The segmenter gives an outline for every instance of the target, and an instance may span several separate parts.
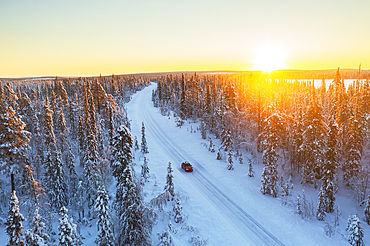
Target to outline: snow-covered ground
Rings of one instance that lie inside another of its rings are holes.
[[[170,161],[174,169],[174,174],[175,189],[182,195],[188,197],[187,201],[183,203],[184,212],[188,215],[188,224],[199,228],[198,234],[202,237],[209,239],[208,245],[339,245],[349,245],[340,234],[347,235],[345,231],[348,215],[357,212],[362,216],[362,208],[356,207],[350,194],[346,194],[342,191],[337,196],[337,201],[342,214],[338,233],[331,238],[326,235],[324,229],[325,224],[315,219],[309,220],[303,220],[299,215],[295,214],[293,205],[282,205],[280,199],[260,194],[260,176],[262,172],[262,164],[254,165],[255,177],[248,177],[248,166],[244,160],[244,164],[239,164],[235,159],[233,171],[226,170],[227,162],[216,160],[216,154],[208,151],[208,141],[202,139],[197,129],[198,123],[187,123],[179,129],[172,116],[162,116],[157,108],[153,107],[151,100],[151,91],[157,87],[155,83],[134,95],[131,102],[127,105],[128,115],[131,120],[132,135],[137,137],[140,143],[141,129],[141,123],[144,122],[149,151],[147,155],[151,176],[150,182],[144,188],[150,198],[161,192],[165,185],[166,169]],[[304,187],[306,196],[316,205],[318,191]],[[181,162],[186,160],[194,165],[194,173],[185,173],[180,167]],[[173,234],[177,245],[190,245],[181,233]],[[296,199],[298,191],[302,194],[302,188],[296,180],[291,204]],[[168,221],[164,221],[154,228],[153,235],[166,227]],[[365,230],[365,244],[370,242],[366,235],[370,233],[369,226],[362,221],[362,225]],[[139,160],[140,153],[136,152],[137,172],[143,162]],[[243,156],[245,161],[251,154],[244,151]],[[211,136],[217,147],[220,143]],[[152,186],[156,179],[158,186]]]

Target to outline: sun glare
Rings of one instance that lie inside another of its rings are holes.
[[[258,71],[262,71],[271,72],[271,71],[285,68],[284,62],[285,60],[285,54],[282,48],[276,47],[274,47],[270,45],[269,45],[257,50],[256,52],[256,56],[254,62],[255,63],[254,70]]]

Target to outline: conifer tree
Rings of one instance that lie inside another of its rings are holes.
[[[302,217],[303,217],[303,206],[300,194],[298,192],[296,203],[296,213]]]
[[[97,224],[98,230],[96,238],[95,243],[100,246],[115,246],[114,242],[113,225],[111,221],[110,215],[109,198],[108,194],[104,187],[100,186],[99,185],[97,192],[97,197],[95,205],[95,209],[97,213],[97,219],[98,217]]]
[[[346,159],[344,163],[342,168],[344,173],[343,174],[343,178],[346,184],[349,185],[353,184],[353,181],[350,181],[354,178],[357,177],[361,170],[361,165],[362,167],[361,161],[363,149],[364,137],[364,128],[362,124],[362,113],[358,110],[358,106],[357,102],[354,102],[352,108],[353,106],[353,111],[351,116],[349,120],[349,127],[345,149],[347,154]]]
[[[281,141],[283,132],[285,127],[283,123],[283,120],[279,114],[275,113],[269,117],[265,119],[264,124],[264,129],[261,135],[263,142],[262,146],[264,150],[263,153],[263,162],[264,166],[261,180],[261,194],[267,194],[271,195],[276,198],[278,194],[278,180],[277,163],[279,155],[277,154],[277,150],[279,141]]]
[[[175,195],[173,179],[173,175],[172,174],[173,170],[171,166],[171,162],[169,162],[167,169],[166,184],[164,190],[167,192],[171,195],[171,199],[172,201]],[[167,199],[170,200],[170,198]]]
[[[24,161],[29,148],[28,142],[29,142],[30,133],[24,130],[25,125],[22,121],[20,116],[16,116],[15,112],[12,107],[8,105],[3,96],[0,103],[0,155],[3,161],[0,164],[0,169],[2,169],[2,172],[7,174],[11,176],[11,180],[12,190],[15,190],[14,183],[14,175],[18,173],[21,165]]]
[[[173,206],[174,218],[174,222],[177,223],[181,223],[183,222],[185,218],[184,217],[182,205],[180,195],[178,194],[177,193],[176,198]]]
[[[338,164],[337,142],[338,130],[338,126],[334,119],[334,115],[329,117],[328,127],[329,131],[328,132],[327,144],[327,148],[325,152],[325,158],[323,174],[323,183],[321,189],[323,193],[324,199],[325,212],[329,213],[334,211],[335,194],[334,185],[334,180],[336,172],[336,168]]]
[[[203,119],[202,120],[200,126],[202,139],[206,139],[207,137],[207,135],[205,123]]]
[[[312,97],[309,108],[304,116],[304,130],[303,134],[304,138],[303,146],[305,158],[302,175],[302,182],[304,185],[309,184],[314,184],[316,187],[316,181],[322,178],[323,173],[322,173],[324,164],[325,144],[324,140],[326,136],[325,125],[323,119],[322,113],[322,109],[317,102],[315,88],[312,88]]]
[[[370,192],[367,197],[365,205],[364,212],[365,219],[364,219],[367,224],[370,225]]]
[[[8,236],[7,238],[8,242],[7,246],[18,246],[23,245],[23,241],[21,239],[23,226],[22,223],[25,219],[21,213],[20,213],[18,204],[19,202],[15,190],[13,190],[10,198],[9,205],[10,205],[8,213],[8,218],[5,224],[6,226],[6,230],[5,228],[6,233]]]
[[[229,150],[228,157],[228,165],[227,169],[230,170],[234,170],[233,163],[233,155],[232,150]]]
[[[122,125],[117,129],[117,132],[113,139],[112,146],[112,158],[111,162],[112,174],[117,180],[117,185],[125,181],[123,175],[125,169],[132,161],[132,153],[131,149],[133,146],[133,142],[132,138],[131,133],[126,126]]]
[[[187,115],[186,98],[185,80],[183,73],[182,75],[181,84],[181,88],[180,105],[180,118],[182,119],[186,119]]]
[[[145,219],[144,214],[145,209],[143,203],[138,184],[132,185],[129,183],[126,195],[126,199],[128,200],[129,205],[126,210],[124,214],[123,228],[125,235],[125,243],[131,245],[140,245],[147,246],[152,245],[151,238],[151,234],[148,227],[148,223]]]
[[[108,134],[109,142],[109,146],[113,146],[112,145],[114,134],[114,126],[113,113],[113,109],[111,105],[109,103],[108,108],[108,119],[107,124]]]
[[[81,155],[85,149],[84,150],[85,142],[85,134],[83,125],[83,121],[81,115],[79,115],[78,125],[77,136],[78,134],[79,152]],[[83,162],[81,162],[81,166],[83,166]]]
[[[50,238],[46,231],[46,227],[44,222],[42,221],[46,220],[40,216],[39,211],[39,206],[36,206],[33,219],[32,222],[33,228],[31,229],[26,230],[25,235],[25,240],[27,245],[32,246],[46,246],[50,239]]]
[[[58,118],[57,121],[58,137],[58,148],[62,154],[66,151],[68,150],[70,144],[69,143],[68,136],[69,130],[66,125],[63,109],[62,108],[59,112]]]
[[[316,216],[317,220],[323,221],[325,217],[326,207],[324,193],[323,188],[322,188],[319,193],[319,196],[317,206]]]
[[[134,140],[134,147],[135,151],[136,151],[140,149],[138,145],[137,135],[136,137],[135,135]]]
[[[209,136],[208,140],[209,138],[209,146],[208,150],[212,153],[214,153],[215,152],[214,145],[211,138]]]
[[[34,133],[34,127],[32,124],[32,119],[35,113],[35,111],[32,103],[30,99],[26,93],[22,93],[21,95],[22,95],[19,99],[19,115],[22,116],[22,121],[26,124],[25,129],[27,131]]]
[[[141,144],[141,151],[144,155],[145,154],[149,153],[146,140],[145,133],[145,129],[144,122],[142,122],[142,127],[141,131],[142,135]]]
[[[107,97],[108,97],[106,92],[99,81],[96,79],[94,79],[93,82],[92,87],[91,89],[94,101],[95,106],[98,108],[98,113],[100,114],[102,109],[105,109],[107,105]]]
[[[141,170],[141,176],[142,184],[146,184],[144,183],[148,182],[148,178],[150,177],[149,173],[149,169],[147,159],[144,155],[144,159],[143,164]]]
[[[101,182],[101,177],[98,171],[99,163],[99,158],[97,150],[97,145],[94,134],[91,128],[85,141],[86,143],[86,149],[84,157],[84,174],[83,172],[84,179],[84,183],[86,191],[86,198],[90,209],[89,214],[93,211],[94,202],[97,194],[97,189]]]
[[[18,102],[18,98],[19,99],[17,95],[11,87],[9,83],[6,83],[4,87],[5,87],[3,91],[4,96],[6,101],[7,101],[8,105],[9,106],[13,108],[11,109],[18,110],[18,105],[19,107],[17,100]]]
[[[67,205],[67,199],[66,194],[67,189],[65,181],[65,176],[62,163],[57,149],[53,127],[53,123],[51,111],[49,108],[48,99],[46,99],[46,103],[44,107],[43,117],[43,121],[44,141],[46,148],[46,157],[44,161],[45,174],[44,175],[45,187],[50,199],[51,204],[54,208],[59,210],[61,207]]]
[[[97,132],[96,140],[97,142],[97,147],[99,155],[99,156],[104,157],[105,153],[104,152],[105,148],[104,139],[104,121],[105,120],[101,119],[99,121],[98,119]]]
[[[291,159],[290,158],[291,164],[291,169],[299,173],[301,168],[304,161],[303,137],[304,128],[303,123],[303,118],[302,107],[299,107],[293,119],[291,139]]]
[[[33,165],[38,176],[40,176],[41,172],[41,168],[44,161],[43,145],[42,134],[40,125],[39,120],[36,114],[35,114],[33,118],[34,133],[32,135],[32,147],[33,152],[32,157],[33,161]]]
[[[68,120],[67,121],[71,134],[72,139],[76,139],[77,135],[77,127],[78,123],[76,117],[78,114],[79,110],[78,101],[78,96],[76,92],[75,95],[75,100],[70,102],[66,116]]]
[[[233,146],[233,142],[230,128],[225,126],[226,127],[223,127],[221,135],[221,146],[225,149],[223,150],[228,151],[231,147],[231,150]]]
[[[68,215],[68,211],[69,210],[64,207],[63,206],[60,210],[61,219],[60,217],[59,222],[58,231],[59,239],[59,245],[64,246],[71,246],[80,245],[80,241],[76,231],[76,225],[69,219]]]
[[[349,216],[346,231],[348,231],[348,235],[347,240],[352,246],[363,246],[365,245],[363,241],[364,235],[364,231],[361,225],[360,219],[359,218],[357,214],[355,214]]]
[[[254,173],[252,162],[250,158],[248,158],[248,176],[250,177],[254,177],[254,175],[255,171]]]

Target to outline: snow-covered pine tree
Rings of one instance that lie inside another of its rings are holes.
[[[41,173],[41,168],[44,162],[42,133],[41,130],[39,120],[36,114],[35,113],[33,119],[32,123],[34,128],[34,132],[32,136],[31,143],[33,154],[32,152],[32,157],[33,165],[38,176],[40,177]]]
[[[15,190],[13,190],[10,198],[9,205],[8,218],[5,224],[6,226],[6,230],[5,228],[6,233],[8,236],[7,238],[8,242],[7,246],[16,246],[21,245],[24,243],[21,239],[23,226],[22,223],[25,219],[21,213],[20,213],[18,204],[19,202]]]
[[[296,201],[296,210],[295,214],[296,213],[302,217],[303,219],[303,211],[302,204],[301,195],[298,193]]]
[[[312,184],[316,186],[316,181],[322,178],[323,173],[323,169],[325,157],[325,144],[324,140],[326,136],[326,130],[324,120],[323,122],[322,110],[321,106],[318,104],[316,96],[316,90],[312,85],[312,98],[310,104],[306,113],[304,116],[304,128],[303,137],[304,135],[303,144],[304,154],[305,158],[302,175],[302,184],[306,185],[308,184]]]
[[[365,218],[364,219],[367,224],[370,225],[370,192],[367,197],[364,210],[364,214]]]
[[[362,163],[361,162],[363,150],[364,138],[365,134],[364,129],[362,122],[362,115],[360,111],[358,105],[356,101],[352,103],[352,110],[351,115],[349,119],[349,128],[345,145],[346,153],[346,159],[342,167],[343,171],[343,177],[344,181],[348,186],[353,185],[355,181],[351,179],[356,179],[361,170]]]
[[[89,209],[89,214],[91,217],[91,212],[93,212],[93,208],[97,193],[97,189],[101,182],[101,177],[99,173],[99,158],[97,149],[97,145],[93,131],[90,127],[86,140],[85,139],[86,145],[86,149],[84,157],[84,174],[83,172],[84,179],[84,183],[86,191],[86,197],[88,204]]]
[[[322,187],[319,193],[318,204],[317,202],[316,216],[317,220],[323,221],[326,215],[325,213],[326,211],[326,207],[323,187]]]
[[[143,186],[146,182],[148,182],[148,178],[150,177],[149,173],[149,169],[147,159],[144,155],[144,159],[143,164],[141,168],[141,178]]]
[[[69,130],[66,125],[65,117],[64,116],[63,110],[62,108],[59,112],[57,122],[56,121],[57,125],[56,124],[58,131],[58,139],[57,144],[58,148],[62,154],[63,155],[68,149],[70,145],[68,138]]]
[[[142,122],[142,126],[141,133],[142,137],[141,142],[141,151],[144,155],[145,154],[149,153],[146,140],[145,133],[145,127],[144,122]]]
[[[148,229],[145,221],[143,217],[144,206],[143,205],[140,187],[134,182],[130,165],[132,161],[132,154],[131,149],[133,146],[133,140],[130,132],[127,127],[121,125],[117,130],[117,132],[113,139],[112,150],[112,159],[111,163],[112,171],[112,175],[117,179],[117,187],[115,203],[114,207],[115,207],[119,223],[116,231],[118,236],[118,241],[121,246],[127,244],[132,245],[150,245],[151,243]]]
[[[201,133],[202,139],[206,139],[207,138],[207,134],[206,130],[205,121],[202,119],[200,126]]]
[[[97,128],[97,132],[96,139],[98,152],[100,157],[105,157],[105,153],[104,134],[105,129],[104,128],[104,119],[99,119],[98,121]]]
[[[133,141],[131,133],[127,127],[122,124],[117,130],[117,132],[113,139],[112,144],[112,157],[111,162],[112,174],[117,180],[117,187],[121,183],[125,183],[124,171],[126,168],[132,161],[132,153],[131,149],[133,146]]]
[[[218,160],[222,160],[221,148],[219,148],[217,153],[216,158]]]
[[[109,202],[109,197],[107,192],[103,186],[99,186],[97,192],[97,198],[94,206],[97,213],[97,226],[98,230],[96,238],[95,243],[100,246],[114,246],[115,244],[114,240],[113,225],[111,221]]]
[[[14,179],[14,175],[18,173],[22,163],[23,163],[29,148],[28,141],[29,143],[30,133],[24,130],[25,125],[20,116],[16,116],[15,111],[12,107],[8,105],[7,97],[6,99],[3,94],[0,94],[0,155],[2,158],[2,162],[0,162],[0,168],[1,172],[11,176],[11,189],[14,190],[15,188]]]
[[[209,146],[208,150],[212,153],[214,153],[215,152],[214,145],[211,138],[209,137],[208,136],[209,142]]]
[[[10,83],[6,83],[4,86],[4,88],[3,93],[5,97],[4,97],[7,103],[12,109],[17,110],[18,110],[19,106],[17,100],[18,102],[18,97],[16,93],[14,91],[10,85]],[[3,99],[2,102],[4,102]]]
[[[135,151],[139,150],[140,149],[138,143],[137,136],[135,136],[134,139],[134,147]]]
[[[44,107],[43,117],[43,121],[44,141],[46,148],[46,157],[44,160],[45,175],[44,173],[45,190],[49,196],[52,207],[58,210],[63,206],[67,205],[67,200],[66,193],[67,189],[65,181],[65,177],[63,167],[56,144],[55,137],[53,129],[53,123],[51,111],[49,108],[48,98],[46,98],[46,103]]]
[[[79,104],[78,106],[79,101],[78,100],[78,96],[76,92],[73,101],[72,99],[67,110],[66,115],[67,121],[71,134],[72,139],[77,139],[77,127],[78,125],[77,118],[79,110]]]
[[[23,116],[22,117],[22,122],[23,120],[26,125],[25,128],[25,130],[31,132],[33,135],[34,131],[34,126],[32,123],[33,120],[32,119],[35,114],[35,111],[32,103],[30,99],[26,93],[22,93],[20,97],[19,98],[19,115]]]
[[[46,227],[44,221],[45,219],[40,216],[39,211],[39,206],[37,205],[35,210],[34,215],[32,222],[32,229],[29,229],[25,231],[25,237],[26,245],[33,246],[44,246],[48,245],[50,238],[46,231]]]
[[[334,111],[335,110],[331,110],[331,116],[329,116],[328,129],[327,148],[325,152],[325,158],[323,176],[323,183],[321,189],[323,193],[324,199],[325,212],[329,213],[334,211],[334,207],[335,197],[334,182],[336,170],[338,163],[338,154],[337,150],[338,148],[337,144],[338,132],[338,125],[335,120]]]
[[[169,227],[168,227],[160,233],[157,233],[158,239],[159,239],[159,243],[158,246],[174,246],[174,242],[170,231]]]
[[[64,206],[60,209],[60,213],[61,217],[59,220],[58,232],[59,238],[59,245],[62,246],[75,246],[80,245],[80,240],[77,234],[76,229],[76,225],[69,219],[68,212],[68,208],[67,210]]]
[[[226,126],[225,125],[222,129],[221,136],[221,148],[224,148],[225,151],[227,151],[231,148],[232,150],[233,146],[233,142],[230,128]]]
[[[298,105],[293,120],[293,122],[291,130],[291,149],[290,153],[291,170],[300,173],[304,159],[303,138],[303,133],[304,131],[302,106]],[[301,97],[296,98],[298,99],[296,100],[298,104],[302,102],[302,101]]]
[[[109,146],[112,146],[114,134],[114,125],[113,112],[113,108],[111,104],[109,104],[108,107],[108,115],[107,126],[108,132]]]
[[[352,246],[363,246],[365,245],[363,241],[364,235],[364,231],[362,227],[361,228],[361,223],[359,218],[357,214],[355,214],[349,216],[347,226],[346,231],[348,231],[348,235],[347,240]]]
[[[78,197],[78,192],[76,192],[78,189],[78,185],[79,179],[76,171],[75,160],[75,156],[72,151],[71,146],[69,146],[69,149],[66,155],[65,161],[66,173],[67,180],[69,193],[68,197],[69,197],[70,204],[72,208],[76,209]]]
[[[242,154],[240,154],[238,160],[239,160],[239,164],[243,164],[243,158]]]
[[[230,148],[228,155],[228,164],[227,169],[230,170],[234,170],[233,163],[233,154],[231,149]]]
[[[180,113],[180,122],[183,122],[181,121],[187,118],[188,112],[186,102],[186,94],[185,81],[184,74],[182,74],[182,77],[180,86],[181,91],[180,98],[180,105],[179,109]]]
[[[248,176],[250,177],[254,177],[254,175],[255,171],[254,173],[252,162],[250,158],[248,158]]]
[[[106,109],[107,103],[107,97],[108,97],[106,92],[101,84],[98,80],[99,79],[94,79],[92,85],[91,89],[94,101],[95,104],[98,109],[98,113],[101,114],[101,110],[104,109]]]
[[[171,199],[169,197],[168,202],[169,200],[173,200],[175,196],[174,186],[173,177],[172,173],[173,171],[171,164],[171,162],[169,162],[167,169],[166,184],[164,188],[164,190],[170,194],[171,195]]]
[[[85,144],[85,133],[83,125],[84,125],[83,120],[81,114],[79,114],[78,121],[77,131],[77,135],[79,151],[80,155],[82,155],[85,150],[84,148]],[[83,167],[83,163],[81,160],[80,165],[81,166]]]
[[[134,182],[133,179],[130,166],[128,165],[124,171],[126,177],[125,184],[118,187],[117,194],[123,191],[119,192],[118,189],[124,189],[124,195],[116,200],[116,207],[120,220],[118,230],[118,240],[120,245],[137,245],[148,246],[152,244],[151,238],[151,234],[149,225],[150,221],[146,221],[145,212],[145,207],[143,203],[143,197],[142,197],[140,184]]]
[[[278,194],[278,180],[277,163],[279,155],[277,153],[278,143],[281,141],[283,132],[285,128],[283,118],[277,113],[275,113],[265,119],[263,132],[261,134],[263,140],[262,144],[263,150],[263,162],[264,166],[261,181],[261,193],[271,195],[276,198]]]
[[[179,193],[177,193],[176,196],[176,198],[173,204],[174,220],[175,223],[181,223],[183,222],[185,218],[184,217],[182,205],[181,200]]]

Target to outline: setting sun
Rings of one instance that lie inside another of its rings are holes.
[[[254,65],[254,70],[271,72],[271,71],[285,68],[284,62],[285,60],[285,54],[283,50],[283,49],[269,45],[257,50],[254,62],[255,66]]]

